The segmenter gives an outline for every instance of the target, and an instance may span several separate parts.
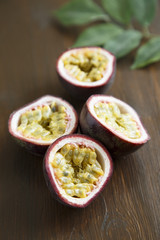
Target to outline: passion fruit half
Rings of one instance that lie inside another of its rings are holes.
[[[82,133],[86,134],[102,142],[107,148],[113,156],[122,156],[131,153],[139,148],[150,139],[150,137],[147,132],[143,126],[139,117],[135,110],[130,106],[124,102],[111,96],[101,95],[92,95],[86,102],[82,109],[80,116],[80,125]]]
[[[63,136],[56,140],[48,149],[45,155],[44,160],[44,174],[48,188],[52,194],[52,196],[62,203],[69,206],[74,207],[83,208],[93,201],[106,185],[112,174],[113,168],[111,156],[103,145],[97,141],[87,136],[79,134],[73,134],[71,135]]]
[[[82,47],[80,48],[74,48],[64,52],[65,53],[61,54],[57,61],[57,72],[60,80],[64,86],[67,91],[74,96],[83,99],[88,97],[93,94],[98,93],[102,93],[108,89],[113,82],[115,74],[116,68],[116,64],[115,57],[109,52],[102,48],[98,47]]]
[[[48,147],[52,143],[59,137],[63,135],[71,134],[76,132],[78,124],[78,119],[77,114],[75,110],[69,103],[58,97],[47,95],[38,99],[33,102],[28,104],[12,113],[9,118],[8,126],[10,134],[16,139],[16,141],[33,153],[40,155],[44,154]]]

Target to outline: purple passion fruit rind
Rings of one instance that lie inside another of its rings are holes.
[[[133,108],[132,108],[127,104],[118,99],[115,98],[111,96],[101,95],[93,95],[87,100],[82,109],[80,116],[80,128],[82,133],[90,136],[93,137],[103,143],[109,151],[113,157],[122,156],[126,155],[135,151],[145,144],[150,138],[150,137],[145,129],[142,124],[138,115]],[[100,101],[105,102],[110,103],[108,102],[113,102],[123,108],[126,112],[130,112],[133,117],[135,120],[139,128],[141,134],[140,138],[135,140],[127,138],[120,133],[116,131],[111,127],[110,127],[99,119],[97,118],[95,113],[93,109],[93,106]]]
[[[21,116],[27,112],[32,111],[41,107],[45,106],[49,106],[50,103],[54,101],[57,105],[58,104],[62,106],[65,106],[67,118],[67,126],[65,131],[63,135],[72,134],[76,132],[77,132],[78,126],[78,117],[76,112],[72,105],[70,104],[66,101],[58,97],[53,96],[49,95],[46,95],[18,109],[11,114],[9,118],[8,125],[9,132],[11,135],[16,141],[19,144],[33,154],[41,156],[44,155],[47,149],[57,138],[56,139],[52,139],[48,141],[45,141],[41,139],[37,139],[33,137],[27,137],[17,130],[20,124],[20,120]]]
[[[99,93],[103,93],[109,89],[113,82],[115,77],[116,69],[116,61],[115,57],[111,53],[106,50],[99,47],[84,47],[80,48],[77,48],[68,50],[61,54],[57,61],[57,73],[60,81],[66,90],[73,96],[80,99],[85,99],[91,95],[94,94]],[[85,49],[89,51],[91,50],[95,51],[99,51],[106,56],[108,63],[103,76],[102,79],[98,80],[99,81],[89,82],[79,81],[75,78],[66,72],[62,59],[63,59],[65,55],[70,56],[70,54],[85,50]]]
[[[113,166],[112,159],[109,153],[103,145],[97,141],[87,136],[79,134],[71,134],[73,135],[69,135],[63,136],[56,140],[48,149],[45,155],[43,165],[44,175],[48,189],[49,189],[53,198],[57,200],[61,203],[68,206],[76,208],[83,208],[89,205],[100,193],[104,188],[112,175],[113,170]],[[104,174],[100,179],[98,182],[96,187],[90,192],[88,196],[84,198],[72,197],[68,196],[57,180],[56,176],[53,169],[51,165],[51,162],[55,153],[65,145],[66,143],[83,145],[84,147],[88,146],[95,149],[98,153],[103,168]]]

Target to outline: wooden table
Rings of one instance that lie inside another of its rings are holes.
[[[44,180],[42,168],[42,159],[32,155],[16,144],[8,133],[7,123],[9,115],[12,111],[41,96],[48,94],[59,96],[72,103],[79,113],[83,103],[72,98],[59,83],[55,69],[56,60],[60,53],[73,44],[80,29],[73,28],[65,29],[57,27],[50,17],[50,12],[66,1],[42,0],[34,0],[30,1],[24,0],[1,0],[0,5],[0,79],[0,109],[1,113],[0,124],[1,161],[0,168],[0,240],[99,240],[103,239],[112,240],[160,240],[160,144],[160,72],[160,62],[144,69],[131,71],[129,67],[133,60],[132,55],[118,62],[117,71],[115,82],[107,94],[112,95],[123,100],[135,108],[140,116],[151,137],[151,141],[135,153],[114,161],[114,172],[111,180],[105,189],[93,203],[84,209],[73,209],[64,206],[52,199]],[[160,32],[160,14],[156,18],[151,28],[153,32]]]

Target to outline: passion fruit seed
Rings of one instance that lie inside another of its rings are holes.
[[[72,53],[69,57],[64,57],[63,62],[65,68],[69,73],[71,75],[79,81],[88,82],[92,82],[97,81],[103,78],[104,74],[105,71],[108,63],[108,59],[104,55],[100,53],[100,50],[95,51],[86,49],[88,50],[78,51],[76,53]]]
[[[22,114],[20,118],[19,125],[17,129],[21,134],[28,138],[40,139],[46,141],[48,141],[56,138],[60,136],[65,132],[68,120],[67,119],[66,109],[65,107],[61,105],[57,105],[56,102],[53,102],[49,105],[39,106],[34,109],[29,110]]]
[[[99,102],[94,105],[94,110],[98,118],[102,120],[107,124],[112,127],[117,131],[118,131],[123,134],[129,138],[133,139],[137,139],[141,137],[141,134],[135,121],[129,113],[121,113],[121,112],[117,104],[113,103],[101,102]]]
[[[97,155],[94,149],[82,146],[78,146],[77,144],[66,144],[56,153],[52,162],[51,163],[54,170],[54,172],[59,183],[64,190],[65,190],[66,194],[72,197],[84,198],[93,190],[97,183],[99,179],[99,177],[103,175],[104,173],[101,166],[97,160]]]

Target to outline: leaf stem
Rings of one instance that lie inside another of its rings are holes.
[[[151,34],[148,26],[145,26],[142,30],[142,31],[144,38],[148,38],[147,39],[151,38]]]
[[[105,14],[101,19],[106,22],[112,22],[109,16]]]
[[[148,27],[144,27],[142,33],[143,33],[143,37],[146,39],[149,39],[155,37],[160,37],[160,34],[150,33],[152,32],[150,32]]]

